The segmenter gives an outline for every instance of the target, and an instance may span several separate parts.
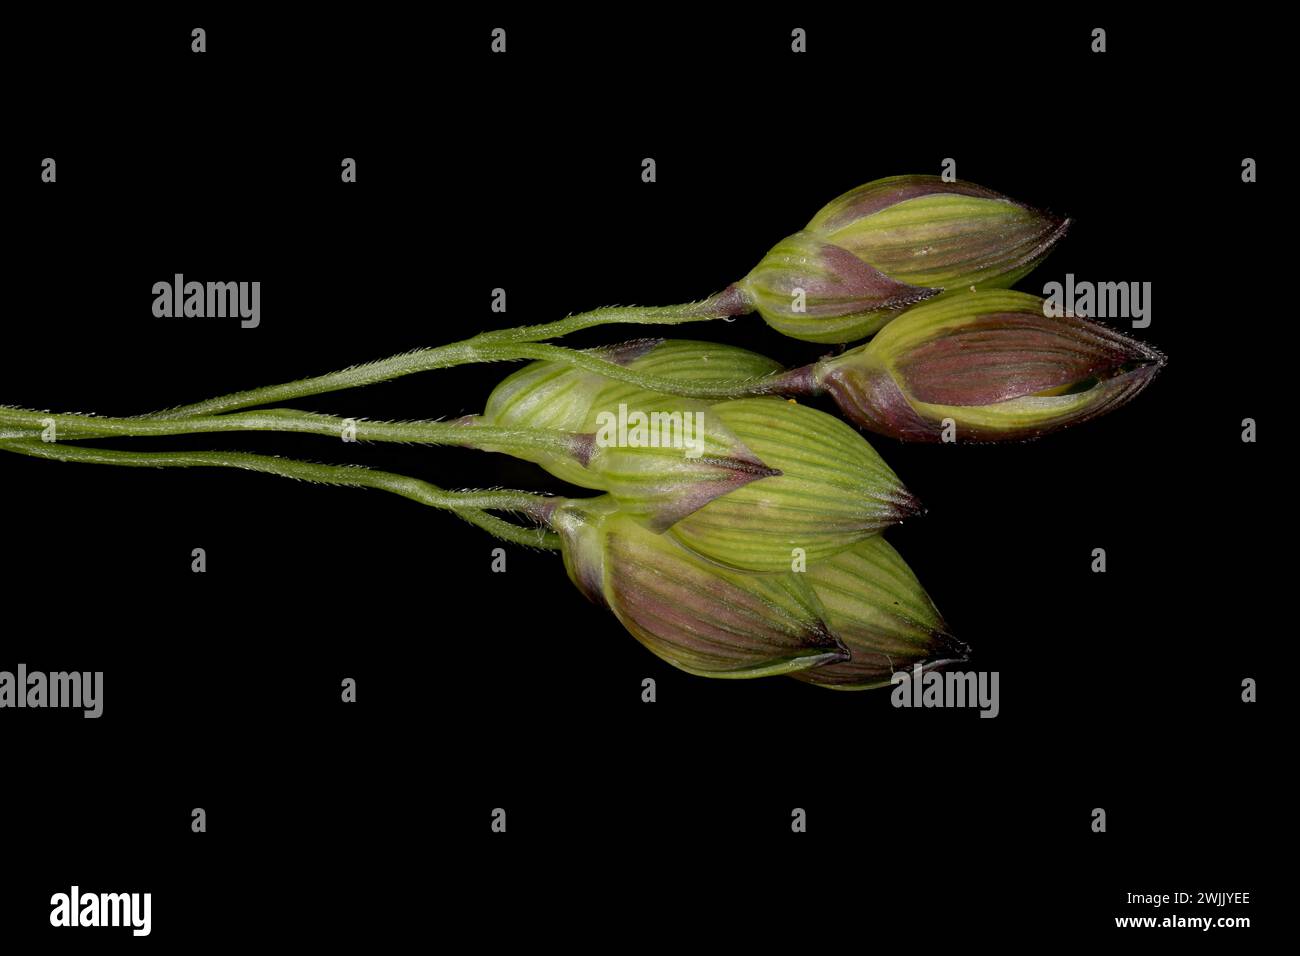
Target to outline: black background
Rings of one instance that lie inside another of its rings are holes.
[[[125,416],[609,304],[666,304],[700,298],[736,279],[833,196],[882,175],[935,172],[952,156],[960,177],[1075,218],[1070,235],[1020,289],[1064,278],[1153,282],[1151,327],[1130,332],[1169,355],[1169,366],[1132,406],[1031,444],[918,446],[869,439],[930,510],[889,535],[974,655],[968,668],[1001,672],[1001,715],[893,709],[887,692],[836,694],[789,680],[707,681],[670,670],[573,589],[554,555],[510,549],[506,574],[491,573],[492,539],[452,517],[376,491],[327,488],[238,473],[97,468],[4,455],[0,669],[105,671],[105,712],[3,711],[2,931],[80,947],[147,944],[123,930],[49,930],[49,895],[63,890],[152,891],[154,946],[297,937],[340,944],[467,932],[484,943],[730,939],[759,930],[812,944],[934,934],[1017,939],[1032,931],[1144,940],[1161,931],[1115,930],[1127,892],[1249,890],[1247,943],[1267,922],[1265,874],[1278,847],[1278,653],[1291,627],[1275,596],[1289,561],[1277,522],[1285,493],[1265,457],[1280,433],[1284,268],[1268,239],[1284,184],[1269,162],[1272,60],[1264,27],[1152,27],[1116,17],[984,23],[932,13],[723,13],[640,8],[617,13],[237,22],[201,13],[160,20],[15,24],[8,69],[13,110],[4,158],[8,317],[0,344],[0,403]],[[235,448],[388,468],[448,486],[567,490],[532,466],[476,451],[332,443],[327,438],[251,435],[116,443],[119,447]],[[476,412],[505,368],[453,369],[292,404],[354,417],[425,418]],[[151,285],[178,272],[199,280],[261,280],[262,324],[153,318]],[[753,318],[683,327],[674,334],[737,344],[801,365],[828,349],[784,339]],[[614,327],[572,337],[585,345],[644,334]],[[1094,25],[1108,27],[1109,53],[1088,52]],[[793,26],[810,31],[806,56],[788,52]],[[508,29],[508,54],[488,52],[493,26]],[[1261,703],[1240,702],[1242,678],[1260,681]],[[1244,416],[1260,421],[1260,444],[1239,440]],[[1259,160],[1261,183],[1240,182],[1244,156]],[[190,53],[191,27],[207,28],[208,53]],[[508,810],[508,834],[489,832],[492,808]],[[343,156],[357,159],[358,183],[338,181]],[[38,181],[44,156],[57,158],[58,183]],[[791,808],[807,809],[808,833],[790,833]],[[339,702],[342,678],[358,680],[358,703]],[[1091,833],[1091,808],[1107,809],[1108,833]],[[1107,549],[1108,573],[1090,572],[1092,548]],[[507,289],[507,315],[489,311],[494,287]],[[202,806],[209,832],[190,832],[190,809]],[[641,703],[642,678],[657,679],[658,702]],[[208,573],[190,572],[194,547],[207,549]],[[656,159],[658,182],[641,182],[642,158]]]

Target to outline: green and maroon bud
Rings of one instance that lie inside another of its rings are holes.
[[[725,678],[745,678],[794,673],[810,667],[847,660],[850,654],[823,624],[814,594],[798,574],[760,575],[740,573],[704,560],[666,535],[653,533],[608,496],[593,499],[565,501],[556,508],[549,521],[560,534],[565,565],[571,580],[593,601],[607,607],[637,640],[667,663],[694,675]]]
[[[824,560],[810,564],[804,577],[818,598],[824,621],[850,651],[849,660],[828,663],[792,676],[814,684],[840,690],[864,690],[888,685],[894,672],[921,665],[923,671],[968,659],[968,646],[953,637],[927,593],[897,551],[878,535]]]
[[[852,190],[827,204],[803,230],[778,243],[749,275],[734,286],[774,329],[795,338],[822,343],[843,343],[870,336],[903,311],[944,291],[1008,287],[1035,267],[1065,233],[1070,222],[971,183],[947,182],[936,176],[909,175],[881,179]]]
[[[726,417],[704,402],[640,390],[613,382],[596,400],[584,428],[592,435],[592,451],[583,465],[582,485],[608,492],[626,513],[637,515],[654,532],[664,531],[719,498],[730,495],[750,484],[782,475],[780,469],[764,461],[727,422]]]
[[[744,398],[712,404],[648,391],[584,371],[536,362],[505,380],[489,400],[487,414],[474,422],[508,428],[557,427],[583,439],[583,447],[513,451],[569,483],[606,492],[654,531],[668,530],[701,555],[726,566],[747,571],[789,571],[793,563],[832,554],[921,510],[913,497],[857,431],[825,413],[778,398]],[[704,343],[664,342],[620,351],[637,370],[683,382],[736,382],[770,377],[780,367],[766,358],[738,349]]]
[[[475,445],[487,451],[503,451],[537,463],[553,475],[572,484],[609,493],[627,513],[637,515],[651,530],[662,531],[715,499],[756,481],[780,474],[779,470],[764,463],[707,404],[691,399],[619,387],[608,402],[603,397],[607,389],[590,406],[577,431],[515,426],[509,447],[488,437]],[[466,428],[493,425],[502,419],[468,418],[459,420]],[[577,401],[572,394],[558,401]]]
[[[464,424],[571,434],[573,441],[560,447],[512,448],[510,453],[541,465],[555,476],[578,486],[609,492],[658,531],[714,499],[754,480],[776,474],[736,437],[706,403],[648,392],[586,370],[549,362],[534,362],[505,378],[492,393],[482,416],[461,420]],[[590,351],[599,358],[647,374],[669,376],[684,382],[731,382],[765,377],[780,368],[776,362],[746,350],[709,343],[649,339]],[[485,450],[500,450],[485,442]]]
[[[717,384],[760,379],[781,370],[781,365],[766,356],[738,347],[710,342],[659,338],[640,343],[635,342],[613,347],[613,351],[631,356],[622,364],[638,373],[666,378],[685,384]],[[619,383],[607,383],[614,387]]]
[[[534,361],[509,375],[492,390],[479,423],[496,427],[555,429],[565,431],[580,431],[597,396],[609,383],[608,379],[598,374],[552,362]],[[637,362],[667,344],[661,339],[643,339],[620,344],[589,349],[588,354],[620,366],[634,367]]]
[[[845,415],[866,429],[903,440],[936,441],[963,439],[987,441],[1033,438],[1096,417],[1131,401],[1153,379],[1166,360],[1159,351],[1081,316],[1046,316],[1042,298],[1001,289],[942,297],[912,310],[888,326],[868,344],[809,367],[813,388],[830,392]]]
[[[941,292],[937,289],[915,287],[893,279],[845,249],[806,231],[789,236],[771,250],[739,285],[765,321],[782,334],[805,341],[837,343],[862,339],[906,308]]]
[[[780,572],[836,553],[922,510],[914,497],[857,431],[829,414],[788,400],[764,397],[723,401],[710,407],[720,420],[763,464],[777,472],[719,495],[674,523],[668,533],[701,555],[722,565],[752,572]]]
[[[616,406],[621,392],[624,398],[640,389],[615,382],[597,372],[549,361],[535,361],[504,378],[492,392],[478,423],[507,428],[538,428],[579,431],[586,427],[597,399],[606,396],[601,407]],[[642,374],[668,378],[686,384],[726,384],[761,379],[781,370],[781,366],[769,358],[744,349],[716,343],[650,338],[586,350],[586,354]]]

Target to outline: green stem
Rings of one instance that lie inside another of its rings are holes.
[[[609,307],[576,314],[551,323],[481,333],[477,338],[492,343],[504,343],[536,342],[560,337],[579,330],[610,324],[672,325],[738,316],[752,311],[752,305],[743,291],[734,285],[702,301],[671,306],[655,307]]]
[[[0,406],[0,426],[30,431],[17,433],[24,438],[38,438],[42,430],[53,428],[53,440],[116,437],[147,437],[234,431],[280,431],[354,438],[358,440],[486,447],[512,454],[542,451],[583,460],[590,450],[590,437],[574,433],[542,429],[516,429],[445,422],[369,422],[289,409],[271,409],[258,412],[176,419],[160,419],[148,417],[110,418],[87,415],[43,413]]]
[[[507,349],[497,350],[493,346],[511,346],[559,337],[574,331],[607,324],[632,323],[665,325],[728,317],[751,311],[743,293],[731,285],[727,290],[700,302],[668,307],[612,307],[574,315],[552,323],[486,332],[466,340],[438,347],[418,350],[319,376],[230,394],[151,414],[150,418],[180,418],[220,414],[243,408],[292,401],[302,397],[377,383],[420,372],[485,361],[497,361],[529,357]]]
[[[235,468],[326,484],[378,488],[438,509],[451,510],[469,522],[506,541],[526,546],[553,549],[559,546],[558,536],[542,527],[528,529],[485,513],[482,509],[502,510],[522,514],[545,524],[558,499],[519,491],[473,491],[451,492],[415,478],[354,465],[340,466],[238,452],[128,452],[36,441],[0,439],[0,450],[46,459],[134,467],[210,467]]]
[[[230,394],[154,413],[146,417],[158,419],[175,419],[219,414],[242,408],[285,402],[312,395],[373,384],[420,372],[475,362],[479,360],[473,339],[434,348],[417,350],[320,376]]]

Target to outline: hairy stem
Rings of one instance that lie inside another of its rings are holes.
[[[558,500],[520,491],[446,491],[427,482],[402,475],[351,465],[331,465],[239,452],[135,452],[111,450],[38,441],[5,438],[0,441],[0,450],[54,460],[133,467],[209,467],[234,468],[325,484],[377,488],[440,509],[449,510],[500,539],[525,546],[554,549],[559,547],[558,536],[543,527],[525,528],[486,513],[483,508],[523,514],[544,525]]]
[[[271,409],[249,413],[166,419],[151,417],[111,418],[88,415],[45,413],[0,406],[0,427],[30,431],[16,433],[25,438],[36,438],[52,429],[54,440],[114,437],[147,437],[234,431],[272,431],[305,433],[367,441],[402,442],[491,448],[508,453],[543,451],[584,460],[590,445],[588,436],[555,430],[502,428],[445,422],[371,422],[289,409]]]
[[[491,343],[514,342],[534,342],[561,337],[572,332],[609,324],[625,324],[672,325],[690,322],[732,317],[753,311],[746,294],[734,285],[701,301],[672,306],[654,307],[609,307],[572,315],[555,322],[484,333],[477,338]]]
[[[497,361],[530,357],[523,354],[514,354],[508,349],[497,351],[493,347],[537,342],[583,329],[607,324],[630,323],[665,325],[735,316],[751,310],[745,295],[733,286],[723,292],[699,302],[667,307],[611,307],[574,315],[552,323],[486,332],[463,341],[433,348],[422,349],[315,377],[229,394],[151,414],[150,418],[182,418],[226,413],[234,410],[295,400],[302,397],[383,382],[414,373],[485,361]]]

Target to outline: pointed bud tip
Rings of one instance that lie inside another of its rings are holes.
[[[619,366],[627,366],[663,345],[667,340],[662,337],[648,337],[608,346],[598,346],[587,351],[599,356],[603,359]]]
[[[1128,347],[1124,360],[1117,363],[1099,377],[1103,381],[1113,384],[1124,381],[1144,388],[1169,363],[1166,355],[1153,347],[1132,339],[1125,339]]]
[[[908,518],[924,516],[928,510],[915,495],[905,488],[901,488],[891,499],[895,516],[895,523],[900,523]]]
[[[1153,366],[1157,370],[1163,368],[1168,362],[1168,357],[1158,349],[1146,343],[1141,343],[1133,340],[1141,354],[1135,355],[1131,363],[1134,368]]]
[[[826,654],[821,656],[818,666],[828,663],[846,662],[852,658],[852,652],[839,636],[832,631],[823,621],[819,620],[809,626],[810,638],[809,643],[815,647],[822,647],[827,649]]]
[[[746,482],[769,477],[778,477],[783,474],[782,470],[768,466],[756,458],[743,458],[732,456],[726,457],[702,457],[700,461],[718,468],[748,477]]]
[[[921,286],[907,286],[886,302],[882,308],[902,310],[934,297],[943,293],[945,289]]]
[[[1133,389],[1130,398],[1150,384],[1167,363],[1167,359],[1162,355],[1155,358],[1130,362],[1119,368],[1111,377],[1112,381],[1128,383]]]
[[[1044,231],[1042,239],[1028,257],[1029,262],[1044,256],[1059,242],[1067,235],[1074,223],[1070,217],[1058,215],[1047,211],[1039,210],[1039,213],[1047,223],[1047,227]]]
[[[962,663],[970,659],[970,645],[954,636],[948,629],[946,623],[941,618],[939,622],[931,632],[931,645],[930,650],[931,656],[927,661],[928,665],[936,666],[957,663]]]
[[[573,435],[569,442],[569,450],[571,455],[583,468],[588,466],[597,447],[595,433],[579,433]]]

